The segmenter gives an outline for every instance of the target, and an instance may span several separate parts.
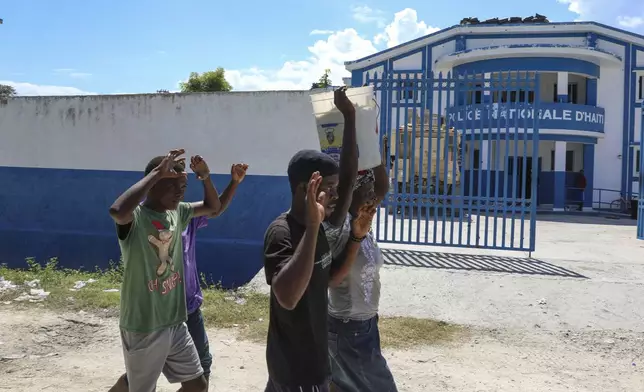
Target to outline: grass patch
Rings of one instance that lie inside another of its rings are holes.
[[[422,319],[407,317],[381,317],[379,321],[379,327],[381,338],[381,343],[383,347],[394,348],[411,348],[415,346],[436,344],[452,341],[461,335],[464,331],[462,327],[444,322],[430,319]]]
[[[267,334],[269,310],[269,297],[264,294],[251,292],[247,293],[234,292],[226,291],[215,288],[204,290],[204,301],[202,306],[202,310],[207,326],[219,328],[239,328],[240,337],[257,342],[265,342]]]
[[[0,276],[20,286],[17,290],[0,291],[0,302],[10,301],[18,306],[28,306],[33,304],[26,302],[13,302],[16,297],[25,292],[29,292],[30,287],[22,286],[26,282],[39,280],[39,287],[50,294],[41,304],[46,308],[56,311],[101,311],[110,315],[117,315],[120,301],[120,292],[104,292],[108,289],[119,289],[122,279],[122,266],[113,262],[107,270],[85,271],[58,268],[57,259],[52,259],[43,266],[32,259],[27,259],[27,269],[10,269],[0,264]],[[203,290],[204,298],[202,309],[207,326],[218,328],[233,328],[238,331],[240,338],[262,343],[266,341],[269,312],[269,296],[260,293],[224,290],[215,286]],[[410,348],[415,346],[434,344],[453,340],[464,332],[462,327],[435,320],[404,317],[381,317],[379,323],[382,345],[389,348]],[[91,279],[95,281],[75,291],[71,290],[78,281],[87,281]]]
[[[45,307],[54,310],[61,310],[76,311],[81,310],[90,311],[102,309],[112,309],[117,310],[119,306],[120,296],[118,292],[104,292],[104,290],[120,288],[121,272],[119,267],[115,264],[106,271],[98,271],[92,272],[58,268],[56,258],[50,260],[43,266],[32,259],[27,259],[27,269],[12,269],[0,264],[0,276],[20,286],[18,290],[12,290],[0,292],[0,301],[9,301],[14,299],[22,293],[29,293],[30,288],[22,285],[33,280],[39,280],[38,287],[51,294],[42,303]],[[75,291],[71,290],[78,281],[87,281],[91,279],[96,280]],[[13,302],[18,305],[30,304],[26,302]]]

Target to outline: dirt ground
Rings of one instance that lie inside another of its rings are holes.
[[[528,392],[559,391],[636,391],[644,389],[644,333],[622,332],[547,332],[536,328],[532,331],[504,330],[475,330],[458,341],[446,345],[385,352],[401,392],[436,391],[523,391]],[[36,306],[26,310],[17,309],[11,305],[0,305],[0,375],[0,390],[17,391],[52,391],[91,392],[106,391],[123,370],[116,318],[86,314],[54,314]],[[213,391],[263,391],[266,375],[263,345],[236,340],[234,330],[210,330],[209,334],[215,359]],[[161,378],[157,391],[166,392],[177,390]]]
[[[480,392],[627,392],[644,391],[644,308],[641,304],[644,296],[644,242],[635,240],[635,229],[630,221],[617,221],[599,217],[566,217],[543,217],[538,223],[537,251],[530,260],[521,254],[498,253],[479,250],[445,253],[448,249],[431,249],[432,254],[421,256],[404,253],[392,254],[381,272],[382,284],[381,312],[383,316],[402,316],[427,317],[470,327],[468,334],[449,344],[421,347],[410,350],[384,350],[401,392],[439,391]],[[105,315],[52,313],[33,303],[27,310],[0,303],[0,391],[56,391],[83,392],[106,391],[124,370],[116,318]],[[231,392],[262,391],[267,377],[263,345],[237,339],[234,330],[210,330],[209,335],[215,360],[212,390]],[[261,270],[251,288],[266,292]],[[161,377],[158,392],[176,391]]]

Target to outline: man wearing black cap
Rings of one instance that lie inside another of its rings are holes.
[[[328,297],[327,291],[330,278],[337,272],[344,261],[355,257],[369,225],[356,223],[353,228],[353,235],[341,257],[333,257],[322,223],[325,219],[333,226],[342,226],[346,218],[357,173],[358,155],[355,131],[355,108],[346,95],[344,88],[335,91],[334,103],[344,116],[343,144],[339,165],[329,156],[316,150],[303,150],[294,155],[288,166],[288,174],[292,195],[292,202],[290,210],[276,218],[267,229],[264,241],[264,264],[267,282],[271,286],[269,328],[267,342],[267,362],[269,377],[266,392],[299,392],[303,391],[322,392],[328,391],[329,367],[327,329]]]

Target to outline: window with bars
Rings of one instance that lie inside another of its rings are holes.
[[[535,97],[534,91],[516,90],[512,91],[498,91],[494,92],[493,99],[493,103],[534,103]]]

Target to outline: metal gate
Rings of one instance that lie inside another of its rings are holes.
[[[640,161],[635,163],[640,167],[639,174],[639,190],[637,212],[637,238],[640,240],[644,240],[644,150],[641,149],[644,147],[644,106],[642,109],[640,137]]]
[[[366,83],[374,86],[380,110],[379,126],[381,139],[386,145],[387,169],[391,179],[390,191],[378,212],[377,239],[382,242],[424,245],[531,251],[535,250],[537,185],[540,167],[539,150],[539,75],[533,72],[502,72],[489,74],[439,74],[394,71],[370,76]]]

